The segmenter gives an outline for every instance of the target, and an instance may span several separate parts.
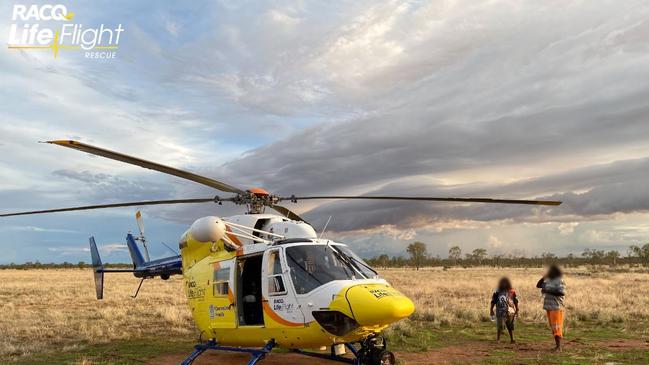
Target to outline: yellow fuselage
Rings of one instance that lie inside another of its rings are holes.
[[[237,346],[262,346],[273,338],[280,347],[291,348],[312,348],[340,343],[357,341],[379,332],[392,323],[410,315],[415,308],[412,302],[381,278],[330,281],[308,293],[296,294],[288,269],[276,274],[267,271],[267,257],[272,250],[278,254],[285,248],[262,244],[242,245],[238,250],[227,250],[222,241],[212,242],[200,242],[193,239],[189,233],[181,241],[181,251],[186,292],[193,317],[203,339],[214,339],[222,345]],[[247,284],[242,284],[243,261],[255,257],[263,261],[261,272],[261,310],[264,318],[253,324],[246,324],[243,313],[247,298],[236,293]],[[314,317],[313,312],[323,311],[327,313],[342,313],[352,325],[344,332],[332,333],[323,327]],[[283,293],[271,293],[266,284],[272,276],[281,276]],[[304,245],[324,245],[316,240],[305,240]]]

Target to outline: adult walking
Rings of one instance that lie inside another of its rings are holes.
[[[549,322],[556,344],[555,351],[561,351],[561,340],[563,337],[563,325],[565,313],[565,309],[564,300],[566,292],[565,284],[563,280],[563,274],[561,270],[557,265],[553,264],[549,268],[546,275],[541,278],[537,284],[537,288],[540,288],[544,298],[543,307],[546,311]]]

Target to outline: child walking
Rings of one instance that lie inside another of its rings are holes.
[[[497,332],[497,342],[500,342],[500,338],[505,328],[507,328],[510,338],[511,343],[515,343],[513,334],[515,318],[518,314],[519,309],[518,304],[518,299],[515,291],[512,287],[511,281],[506,277],[502,277],[499,282],[497,288],[493,293],[490,306],[490,313],[492,317],[496,316]],[[496,310],[494,314],[494,306]]]

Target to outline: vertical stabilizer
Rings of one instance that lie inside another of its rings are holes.
[[[136,243],[135,239],[132,234],[128,233],[126,239],[128,248],[135,268],[139,268],[143,266],[146,262],[139,248]]]
[[[103,292],[104,270],[103,265],[100,258],[96,243],[94,237],[90,237],[89,241],[92,263],[94,274],[94,278],[96,289],[96,295],[97,299],[103,299]]]

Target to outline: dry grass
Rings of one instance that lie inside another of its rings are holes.
[[[436,322],[442,324],[454,324],[470,321],[489,321],[488,307],[491,296],[499,278],[506,275],[511,279],[520,299],[520,319],[524,321],[537,322],[545,322],[545,313],[542,308],[542,299],[536,283],[543,273],[543,269],[479,268],[442,270],[429,268],[417,271],[392,269],[382,271],[384,277],[414,301],[417,309],[412,319]],[[607,322],[640,321],[649,320],[649,274],[629,272],[594,272],[586,268],[568,270],[565,280],[567,288],[566,305],[572,319]]]
[[[91,270],[0,270],[0,335],[3,340],[0,344],[0,360],[27,355],[34,347],[33,340],[43,341],[38,351],[73,349],[86,343],[97,343],[159,335],[170,335],[191,336],[194,332],[191,316],[186,305],[181,278],[173,278],[166,282],[159,280],[149,280],[145,282],[138,298],[133,300],[129,295],[134,292],[138,281],[129,274],[106,275],[104,300],[98,302],[94,296],[94,285]]]
[[[106,275],[104,301],[95,301],[92,274],[89,270],[0,270],[0,361],[29,355],[35,340],[41,341],[37,352],[75,350],[90,344],[155,336],[189,338],[196,334],[183,292],[182,278],[177,277],[165,282],[158,279],[145,282],[139,297],[135,300],[128,297],[135,289],[138,281],[128,274]],[[412,319],[446,325],[488,320],[488,304],[492,290],[501,275],[509,275],[521,299],[521,320],[533,322],[545,322],[540,296],[535,284],[542,273],[541,269],[508,269],[475,268],[471,269],[425,269],[418,271],[397,269],[383,270],[384,277],[415,301],[417,309]],[[593,273],[585,269],[569,271],[566,279],[568,291],[567,304],[571,318],[585,321],[620,322],[649,320],[649,273]]]

